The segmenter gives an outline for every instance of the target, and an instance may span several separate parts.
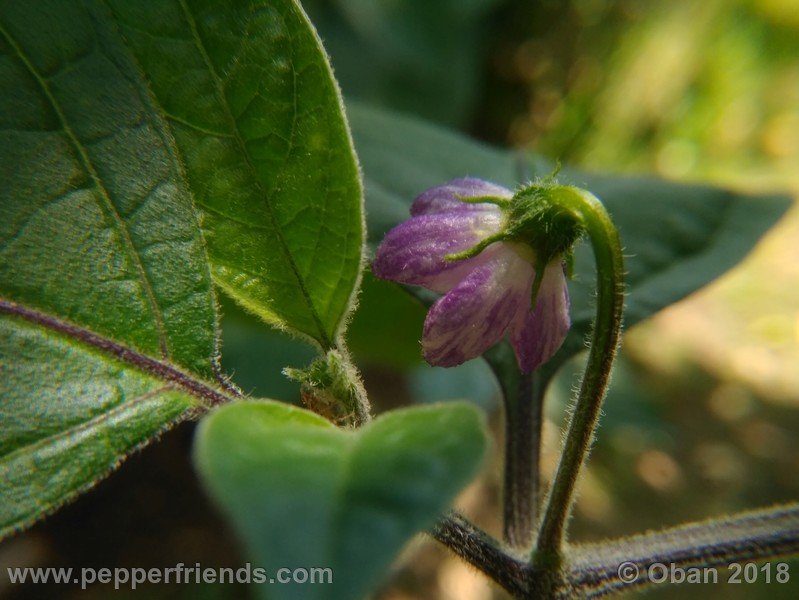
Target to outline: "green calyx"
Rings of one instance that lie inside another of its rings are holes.
[[[503,230],[482,240],[474,246],[461,252],[448,255],[445,259],[451,261],[462,260],[476,256],[493,243],[500,241],[514,242],[530,248],[533,253],[537,273],[542,273],[545,266],[558,256],[570,263],[574,245],[584,232],[584,226],[581,218],[574,212],[570,206],[562,202],[564,186],[556,184],[551,176],[543,180],[520,188],[511,199],[493,197],[459,198],[461,201],[473,203],[491,203],[500,207],[506,215],[506,224]],[[538,276],[536,284],[541,284]],[[537,288],[535,284],[533,296]]]
[[[547,182],[531,184],[518,190],[511,200],[507,213],[507,224],[503,232],[505,239],[525,244],[532,248],[536,256],[536,262],[545,265],[558,256],[567,257],[571,255],[573,247],[584,232],[584,226],[580,218],[568,207],[559,202],[559,191],[563,186]]]

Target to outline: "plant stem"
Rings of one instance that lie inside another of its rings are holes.
[[[652,564],[672,566],[684,569],[719,567],[719,581],[725,581],[734,572],[727,566],[733,563],[744,563],[799,554],[799,503],[747,512],[715,520],[681,525],[675,528],[592,544],[571,546],[568,579],[572,588],[581,596],[594,597],[633,587],[641,588],[655,585],[647,575]],[[772,563],[770,567],[777,568],[779,563]]]
[[[517,391],[513,394],[505,397],[505,457],[503,491],[503,537],[506,543],[515,548],[529,548],[532,543],[537,500],[540,424],[533,423],[537,415],[540,422],[540,411],[531,403],[532,378],[531,374],[523,374],[518,379]]]
[[[501,387],[504,411],[505,458],[502,494],[503,506],[503,540],[509,545],[517,549],[528,549],[532,544],[540,501],[540,461],[543,395],[554,371],[544,368],[532,374],[521,374],[513,350],[507,342],[503,342],[486,353],[484,357],[493,371]]]
[[[597,268],[597,306],[588,359],[574,412],[570,421],[562,454],[547,502],[532,563],[541,568],[559,565],[565,526],[571,510],[575,485],[582,465],[589,451],[599,416],[601,404],[606,394],[611,370],[620,336],[624,297],[622,252],[617,230],[601,202],[589,192],[574,187],[559,186],[550,188],[551,197],[562,207],[582,223],[590,238]]]
[[[654,585],[645,575],[649,566],[658,563],[684,568],[725,567],[731,563],[739,563],[799,555],[799,503],[751,511],[703,522],[686,524],[659,532],[650,532],[625,538],[569,547],[568,568],[564,573],[553,573],[551,569],[538,569],[504,550],[498,542],[456,512],[443,517],[430,533],[456,554],[487,575],[516,598],[592,598],[606,595],[632,587],[644,587]],[[639,569],[640,576],[632,580],[622,578],[626,572],[619,568],[629,562]]]
[[[438,522],[430,534],[459,556],[484,573],[518,599],[527,597],[529,570],[527,563],[508,555],[493,538],[475,526],[458,513],[453,511]]]

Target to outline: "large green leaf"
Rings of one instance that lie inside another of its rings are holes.
[[[108,0],[121,31],[146,74],[152,92],[174,134],[195,199],[203,213],[203,224],[215,282],[244,306],[275,325],[303,333],[328,348],[334,345],[359,277],[363,234],[360,180],[338,92],[319,41],[301,8],[293,0],[141,0]]]
[[[0,412],[0,538],[28,525],[88,488],[118,465],[126,455],[154,437],[197,405],[198,400],[177,385],[171,385],[156,375],[111,355],[96,343],[70,329],[43,327],[41,321],[3,314],[0,318],[0,364],[3,370],[2,394]]]
[[[72,2],[30,3],[5,2],[0,7],[0,377],[0,535],[24,525],[92,484],[131,451],[185,414],[201,397],[216,399],[220,392],[199,380],[214,377],[216,317],[208,265],[200,229],[163,120],[151,109],[149,94],[115,29],[99,13]]]
[[[450,125],[464,124],[473,116],[474,108],[483,96],[481,88],[482,70],[490,29],[497,24],[488,17],[500,0],[305,0],[303,4],[323,38],[336,68],[336,77],[347,96],[408,112]]]
[[[692,293],[739,262],[767,230],[779,219],[791,202],[785,197],[748,195],[709,186],[679,184],[652,178],[636,178],[591,174],[568,168],[561,170],[559,180],[589,189],[603,201],[619,228],[625,253],[627,293],[625,322],[629,326]],[[371,245],[378,244],[387,230],[409,217],[408,208],[414,197],[425,189],[468,174],[515,188],[519,183],[550,173],[553,165],[538,157],[486,147],[463,136],[411,118],[353,104],[348,109],[355,141],[364,170]],[[588,244],[581,244],[576,255],[575,276],[570,285],[573,327],[558,361],[562,361],[582,349],[594,313],[593,298],[594,264]],[[366,296],[363,305],[373,305]],[[421,335],[421,330],[406,335]]]
[[[195,461],[207,486],[238,529],[255,563],[274,578],[279,568],[331,569],[332,585],[265,585],[258,588],[262,596],[275,599],[336,600],[361,598],[378,579],[400,547],[416,532],[430,526],[474,474],[484,452],[486,434],[477,409],[458,403],[390,412],[357,431],[342,431],[312,413],[282,404],[252,401],[223,407],[202,422],[195,445]]]
[[[281,326],[303,333],[325,346],[334,345],[359,276],[363,232],[360,183],[337,91],[319,42],[298,5],[290,1],[191,2],[193,1],[0,3],[0,311],[1,323],[0,469],[3,483],[0,533],[22,526],[89,486],[131,451],[201,403],[225,400],[216,385],[217,325],[206,241],[216,281],[245,306]],[[201,220],[196,216],[192,195],[203,205]]]

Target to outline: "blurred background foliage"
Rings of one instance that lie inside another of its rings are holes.
[[[673,180],[710,182],[752,191],[799,190],[799,0],[307,0],[303,3],[320,33],[346,97],[416,115],[498,145],[522,147],[589,169],[623,173],[654,173]],[[628,331],[590,467],[582,481],[572,539],[592,540],[799,498],[799,210],[794,208],[742,265],[694,295]],[[27,564],[108,566],[108,547],[115,547],[114,564],[153,565],[152,547],[159,547],[158,563],[242,564],[226,531],[197,489],[188,459],[191,428],[185,425],[139,455],[94,492],[0,549],[26,558]],[[452,370],[430,369],[413,357],[425,312],[419,307],[414,323],[398,323],[383,352],[359,353],[359,342],[374,334],[374,323],[414,301],[367,276],[365,284],[383,311],[361,310],[353,320],[350,341],[378,411],[413,402],[469,397],[486,408],[500,436],[496,386],[481,360]],[[312,350],[266,327],[223,300],[223,364],[246,393],[297,401],[297,388],[280,374],[282,367],[308,364]],[[398,562],[395,576],[377,596],[382,600],[428,599],[487,600],[507,596],[436,544],[420,537]],[[799,587],[799,562],[793,560],[791,585],[691,586],[654,590],[653,598],[795,598]],[[548,399],[544,467],[548,475],[554,469],[564,414],[581,360],[563,372]],[[461,496],[459,506],[497,536],[499,458],[485,475]],[[224,586],[203,588],[152,586],[144,592],[147,598],[240,598],[245,590]],[[66,588],[9,587],[0,580],[0,598],[105,597]],[[402,344],[401,359],[396,361],[392,344]]]

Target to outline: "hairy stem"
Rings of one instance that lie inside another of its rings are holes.
[[[505,398],[505,457],[503,491],[503,535],[505,542],[513,547],[522,549],[529,548],[533,540],[536,506],[537,502],[538,466],[540,450],[540,427],[533,420],[540,420],[540,411],[536,409],[531,401],[532,375],[527,374],[519,376],[517,393]]]
[[[504,409],[505,461],[502,493],[503,497],[503,540],[515,549],[529,549],[532,545],[540,501],[540,462],[543,394],[554,372],[544,368],[532,374],[522,374],[518,367],[513,350],[507,342],[503,342],[486,353],[484,357],[493,371],[501,387]]]
[[[493,538],[476,527],[461,515],[453,511],[438,522],[431,532],[432,536],[451,550],[457,555],[484,573],[518,599],[527,597],[529,568],[526,562],[517,559],[507,554]]]
[[[683,569],[719,567],[719,582],[725,581],[733,573],[726,568],[732,563],[740,563],[799,554],[799,502],[788,505],[759,510],[711,521],[682,525],[675,528],[601,543],[574,546],[570,548],[569,580],[574,589],[582,596],[596,597],[631,587],[644,587],[654,585],[648,575],[653,564],[679,567]],[[654,571],[659,578],[662,571]]]
[[[732,574],[726,567],[732,563],[743,563],[799,555],[799,502],[716,519],[599,543],[570,546],[564,559],[565,567],[562,575],[549,569],[542,569],[520,560],[502,548],[497,541],[473,525],[460,514],[453,512],[441,519],[430,535],[499,584],[517,599],[562,598],[593,598],[615,593],[634,587],[647,587],[655,584],[647,576],[649,568],[656,563],[683,569],[719,567],[719,582],[724,581]],[[630,578],[630,568],[636,576]]]
[[[546,506],[533,558],[534,564],[542,568],[559,564],[565,526],[572,506],[574,490],[581,467],[589,451],[599,416],[601,404],[605,396],[620,334],[624,299],[622,251],[617,231],[601,202],[587,191],[572,187],[558,186],[548,190],[554,200],[583,224],[590,238],[597,268],[597,310],[592,334],[589,354],[574,412],[570,421],[563,450]]]

